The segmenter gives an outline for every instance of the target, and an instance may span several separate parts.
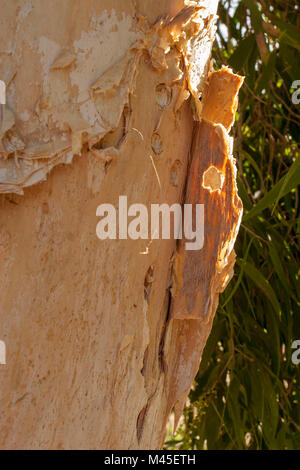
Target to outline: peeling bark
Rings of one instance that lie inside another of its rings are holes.
[[[191,163],[189,168],[185,198],[185,204],[203,204],[205,213],[205,227],[204,248],[199,251],[186,251],[185,246],[186,240],[181,241],[177,250],[173,273],[173,296],[165,352],[167,358],[169,401],[168,413],[175,405],[175,425],[181,415],[186,397],[199,367],[202,353],[212,326],[213,319],[218,303],[219,293],[224,291],[233,274],[235,256],[233,248],[239,228],[242,215],[242,203],[237,193],[235,161],[231,153],[232,142],[225,127],[229,130],[233,122],[237,101],[237,95],[243,79],[233,74],[227,68],[220,71],[211,73],[206,91],[201,123],[196,125],[192,144]],[[221,109],[217,108],[221,102]],[[224,101],[219,99],[224,96]]]
[[[235,166],[229,132],[234,120],[238,91],[243,80],[227,69],[210,73],[210,53],[215,30],[217,1],[151,0],[77,0],[39,0],[7,2],[0,0],[0,9],[6,21],[0,31],[0,76],[7,84],[7,99],[0,134],[0,336],[7,344],[7,366],[0,366],[0,448],[33,449],[57,448],[155,449],[163,445],[167,418],[174,407],[178,418],[198,368],[205,343],[210,332],[219,294],[231,278],[235,258],[233,247],[239,226],[242,210],[236,187]],[[119,195],[128,195],[128,203],[203,203],[205,207],[205,245],[200,252],[187,252],[184,248],[185,240],[136,240],[99,241],[96,236],[96,208],[101,203],[117,204]]]

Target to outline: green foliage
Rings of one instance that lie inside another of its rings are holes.
[[[184,421],[176,435],[167,445],[169,449],[300,449],[300,367],[292,363],[292,342],[300,337],[300,291],[299,236],[300,228],[299,205],[300,162],[299,153],[299,128],[300,106],[292,103],[292,82],[300,79],[300,4],[294,1],[284,0],[259,1],[251,0],[221,1],[219,12],[219,28],[214,50],[215,69],[225,64],[246,77],[241,93],[236,125],[233,131],[235,140],[234,154],[237,160],[239,193],[244,203],[244,217],[236,246],[237,260],[234,279],[221,297],[212,332],[204,352],[201,366],[184,413]]]

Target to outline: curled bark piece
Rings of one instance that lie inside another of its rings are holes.
[[[234,122],[236,110],[237,110],[239,89],[243,83],[243,77],[233,74],[232,70],[226,67],[224,67],[218,71],[215,71],[209,74],[207,87],[205,89],[203,96],[204,107],[202,113],[202,118],[210,122],[222,124],[226,129],[229,132]]]
[[[229,128],[233,122],[237,101],[237,94],[243,79],[226,69],[220,71],[211,73],[203,109],[203,120],[196,124],[191,154],[191,162],[187,180],[185,204],[204,204],[204,247],[199,251],[186,251],[186,239],[179,242],[173,274],[174,283],[165,351],[168,374],[169,402],[169,410],[179,401],[176,407],[176,415],[180,415],[184,402],[183,398],[188,392],[199,366],[201,355],[212,326],[213,317],[217,308],[219,293],[223,291],[232,277],[235,255],[233,249],[242,216],[242,203],[237,193],[235,162],[231,154],[231,140],[224,126]],[[215,101],[221,98],[219,107]]]

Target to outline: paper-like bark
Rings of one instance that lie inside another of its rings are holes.
[[[211,46],[214,37],[217,1],[151,0],[15,0],[10,2],[0,0],[0,79],[5,81],[7,92],[0,133],[0,336],[7,348],[7,365],[0,365],[0,449],[157,449],[163,445],[167,420],[172,407],[179,415],[198,367],[203,348],[208,337],[220,292],[231,278],[234,261],[233,245],[237,234],[242,210],[235,183],[235,166],[228,133],[233,122],[241,79],[226,69],[209,74]],[[183,240],[99,240],[96,235],[96,208],[103,203],[110,203],[117,207],[120,194],[128,196],[128,204],[201,203],[205,204],[205,244],[200,252],[185,252]]]

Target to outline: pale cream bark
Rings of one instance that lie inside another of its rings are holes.
[[[236,193],[234,160],[231,155],[229,132],[241,81],[228,70],[209,76],[211,47],[214,38],[217,1],[151,0],[0,0],[0,79],[6,83],[7,95],[0,132],[0,340],[5,341],[7,352],[6,365],[0,365],[0,449],[158,449],[164,444],[166,422],[173,407],[179,416],[198,367],[217,304],[217,297],[230,278],[234,259],[233,248],[242,208]],[[221,207],[221,216],[208,227],[218,232],[213,248],[201,250],[202,259],[191,259],[176,240],[99,240],[96,235],[96,208],[103,203],[110,203],[117,207],[120,194],[128,196],[128,204],[181,203],[202,198],[216,210]],[[222,186],[211,195],[211,186],[215,184],[213,172],[205,173],[212,165],[223,175]],[[202,270],[190,289],[186,289],[190,263],[196,271],[202,261]],[[210,147],[210,158],[202,144],[206,138]],[[197,172],[198,184],[192,176],[193,164]],[[219,160],[213,161],[216,148]],[[203,261],[211,267],[206,272]]]

